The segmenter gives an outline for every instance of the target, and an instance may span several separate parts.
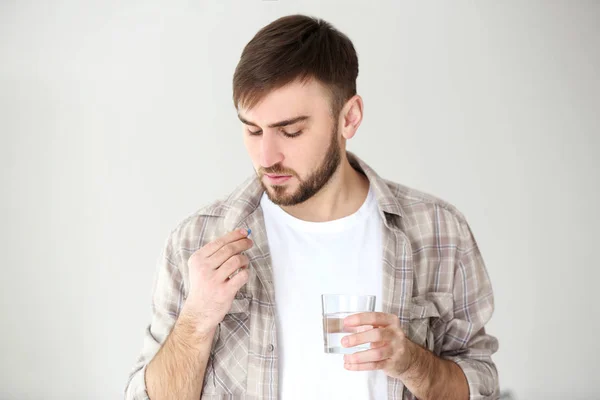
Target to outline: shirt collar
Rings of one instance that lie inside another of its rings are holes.
[[[237,187],[221,205],[222,206],[213,209],[210,215],[223,216],[227,219],[225,221],[228,226],[237,226],[259,207],[264,190],[257,176],[255,174]],[[347,152],[347,156],[350,163],[354,168],[365,175],[368,179],[378,205],[383,220],[389,227],[388,223],[396,217],[402,217],[404,213],[399,201],[390,188],[387,181],[380,177],[371,167],[358,157],[351,152]]]

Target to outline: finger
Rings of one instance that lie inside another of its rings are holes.
[[[250,231],[245,229],[237,229],[209,243],[202,247],[200,251],[202,256],[206,258],[210,257],[226,245],[244,238],[248,237]]]
[[[372,348],[368,350],[357,352],[353,354],[345,354],[344,359],[345,363],[354,364],[364,363],[369,362],[373,362],[385,360],[391,357],[393,353],[393,351],[390,345],[384,345],[376,348]]]
[[[249,264],[249,260],[247,256],[243,254],[239,254],[233,256],[222,265],[217,271],[217,278],[218,282],[224,282],[236,271],[240,268],[245,267]]]
[[[226,285],[230,287],[233,293],[236,293],[242,286],[248,282],[249,276],[249,272],[247,268],[244,268],[239,270],[239,272],[226,282]]]
[[[232,242],[227,244],[222,247],[208,259],[210,265],[212,265],[215,269],[219,268],[228,260],[232,257],[241,253],[249,249],[253,246],[253,241],[247,238],[244,238],[237,241]]]
[[[349,316],[344,319],[344,325],[350,327],[354,326],[369,325],[380,327],[383,327],[391,325],[399,325],[399,320],[397,315],[380,312],[365,312],[354,314]]]
[[[388,362],[386,359],[382,361],[370,362],[357,364],[347,363],[344,364],[345,369],[353,371],[357,371],[378,370],[382,370],[386,369],[386,366]]]
[[[352,347],[363,344],[383,341],[389,338],[388,332],[383,328],[375,328],[362,332],[348,335],[342,338],[342,345],[345,347]]]
[[[370,346],[371,348],[372,349],[382,347],[387,345],[387,343],[382,341],[383,342],[372,342]]]

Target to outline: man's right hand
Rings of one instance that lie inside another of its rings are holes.
[[[253,247],[253,242],[247,238],[249,232],[244,229],[238,229],[207,244],[192,254],[188,261],[190,287],[188,296],[182,310],[182,314],[195,325],[197,333],[209,336],[217,327],[231,307],[235,294],[248,280],[248,272],[247,267],[249,263],[248,257],[241,253]],[[239,269],[239,272],[230,278],[229,277]]]

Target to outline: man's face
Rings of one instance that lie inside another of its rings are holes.
[[[302,203],[313,196],[326,185],[340,164],[341,150],[338,133],[338,122],[331,117],[330,108],[330,97],[324,87],[318,82],[312,80],[306,83],[295,82],[269,93],[261,102],[251,109],[239,109],[239,116],[244,124],[244,142],[258,176],[268,196],[273,203],[283,206],[290,206]]]

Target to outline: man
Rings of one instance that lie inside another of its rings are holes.
[[[233,100],[244,129],[244,142],[257,173],[226,199],[207,206],[185,220],[169,235],[153,294],[153,319],[147,330],[143,351],[126,387],[126,399],[415,399],[491,399],[499,397],[497,373],[490,356],[497,350],[497,340],[486,334],[484,326],[493,313],[493,293],[480,252],[464,217],[450,205],[438,199],[380,178],[366,163],[345,150],[347,140],[353,138],[363,118],[363,101],[356,91],[358,60],[351,41],[325,21],[297,15],[282,18],[261,29],[244,49],[233,79]],[[376,294],[378,310],[349,316],[343,321],[347,331],[354,331],[341,342],[348,348],[367,343],[371,348],[346,355],[326,354],[323,350],[320,293]],[[371,327],[356,334],[355,326]]]

